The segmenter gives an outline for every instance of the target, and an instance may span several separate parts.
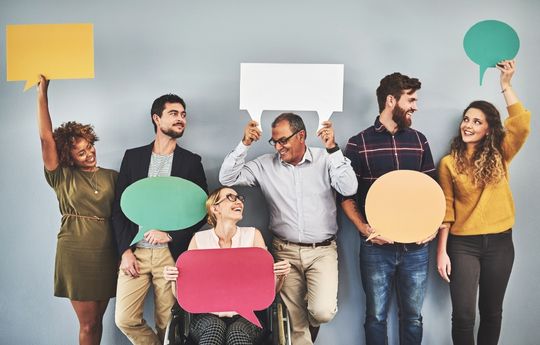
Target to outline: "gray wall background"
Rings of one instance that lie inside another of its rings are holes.
[[[180,94],[188,103],[189,121],[187,131],[179,144],[202,155],[210,189],[218,186],[217,175],[222,159],[240,140],[248,114],[239,110],[239,66],[240,62],[345,63],[344,112],[332,115],[338,142],[343,148],[347,139],[372,123],[377,113],[375,89],[383,75],[396,71],[420,78],[423,84],[413,126],[427,135],[437,162],[447,151],[450,138],[456,134],[461,111],[473,99],[485,99],[493,102],[505,113],[496,70],[487,70],[482,88],[478,84],[478,66],[469,61],[462,48],[462,39],[467,29],[479,20],[496,19],[508,23],[518,32],[521,42],[516,75],[513,84],[524,104],[533,112],[532,135],[512,164],[511,173],[517,216],[514,234],[516,261],[506,297],[501,344],[538,344],[540,337],[539,259],[538,196],[540,188],[536,172],[540,166],[536,152],[539,148],[537,112],[540,108],[538,94],[540,39],[538,20],[540,2],[533,0],[448,1],[424,0],[398,1],[382,0],[314,1],[195,1],[167,0],[145,1],[1,0],[0,20],[2,31],[9,24],[90,22],[94,24],[96,78],[92,80],[52,81],[50,88],[50,105],[54,126],[70,119],[93,124],[101,139],[97,145],[99,166],[118,169],[125,149],[146,144],[152,140],[153,132],[148,113],[152,101],[161,94],[171,92]],[[0,344],[77,344],[78,324],[69,300],[52,297],[52,280],[57,231],[60,219],[56,198],[44,178],[35,118],[36,106],[35,88],[23,93],[23,83],[5,82],[5,33],[0,38],[2,50],[0,58],[1,170],[1,232],[3,257],[1,261]],[[364,297],[360,282],[358,261],[359,241],[356,231],[341,213],[339,238],[340,258],[339,313],[331,323],[322,327],[317,344],[363,344]],[[424,306],[424,344],[450,344],[450,303],[447,285],[437,275],[433,255],[427,297]],[[267,215],[261,194],[253,189],[241,191],[249,196],[243,223],[257,226],[266,232]],[[114,303],[112,299],[105,317],[103,344],[129,344],[114,324]],[[251,149],[250,158],[272,150],[265,142],[270,136],[270,123],[278,112],[265,112],[262,119],[263,139]],[[308,145],[322,146],[315,134],[317,117],[315,112],[302,112],[309,131]],[[390,343],[397,343],[397,325],[394,305],[389,325]],[[146,305],[147,318],[152,324],[151,302]]]

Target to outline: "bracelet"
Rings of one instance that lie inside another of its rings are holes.
[[[339,146],[337,144],[332,148],[328,148],[326,149],[327,153],[331,154],[340,150]]]
[[[509,86],[504,88],[501,92],[502,93],[504,93],[508,90],[507,89],[512,87],[510,84]]]

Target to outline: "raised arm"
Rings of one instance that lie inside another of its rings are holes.
[[[506,104],[509,106],[519,102],[519,100],[515,92],[512,87],[511,80],[515,72],[515,60],[504,60],[497,64],[495,67],[501,71],[500,80],[501,92],[503,93]]]
[[[42,156],[45,168],[49,171],[53,171],[58,167],[59,163],[58,155],[55,142],[53,136],[52,125],[48,105],[48,89],[49,81],[41,74],[37,89],[37,102],[38,106],[37,119],[42,151]]]
[[[333,188],[339,193],[344,196],[352,196],[357,192],[358,182],[354,171],[351,165],[351,161],[346,157],[343,154],[335,142],[335,136],[333,127],[331,121],[325,121],[321,123],[323,127],[316,133],[321,139],[326,149],[329,154],[328,158],[329,166],[330,182]]]
[[[259,168],[255,162],[244,162],[249,148],[253,142],[259,140],[261,134],[259,129],[257,127],[258,123],[255,121],[249,121],[244,130],[244,135],[241,142],[237,146],[235,149],[226,156],[221,166],[219,173],[219,180],[222,185],[229,186],[255,186],[258,184],[256,174]]]
[[[515,60],[506,60],[498,63],[496,67],[501,71],[500,79],[501,91],[507,104],[508,118],[504,121],[505,133],[505,137],[502,144],[504,159],[509,163],[524,144],[530,132],[530,126],[531,114],[521,103],[516,94],[511,84],[511,80],[515,72]]]

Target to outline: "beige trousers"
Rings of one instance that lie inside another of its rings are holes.
[[[290,315],[292,326],[292,345],[312,345],[309,326],[316,326],[331,321],[337,312],[338,264],[337,246],[334,240],[330,246],[310,247],[300,246],[293,244],[289,244],[275,237],[273,244],[277,260],[288,260],[291,265],[291,271],[285,280],[281,293]]]
[[[174,266],[175,264],[168,247],[156,249],[138,248],[134,251],[140,270],[140,276],[135,278],[126,275],[123,271],[119,271],[116,300],[115,323],[134,345],[159,345],[163,343],[166,327],[171,315],[171,309],[175,300],[171,287],[171,282],[163,278],[163,266]],[[144,303],[145,298],[150,288],[152,284],[154,291],[154,303],[155,321],[157,333],[147,324],[143,317]]]

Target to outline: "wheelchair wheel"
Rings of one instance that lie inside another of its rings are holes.
[[[282,302],[277,303],[277,335],[278,345],[291,345],[291,336],[290,319],[287,310]]]
[[[191,315],[183,310],[176,303],[172,310],[172,314],[171,319],[168,324],[166,330],[165,334],[164,345],[184,345],[190,343],[188,338],[190,321],[191,321]]]

